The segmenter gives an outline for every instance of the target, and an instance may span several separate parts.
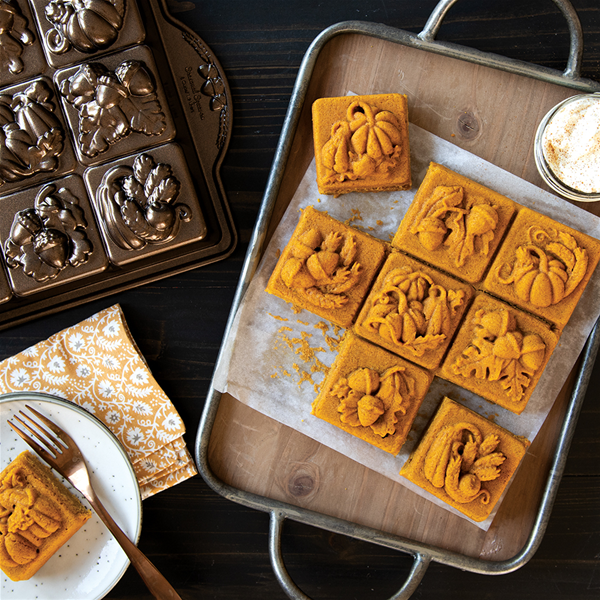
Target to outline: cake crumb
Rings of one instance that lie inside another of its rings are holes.
[[[269,312],[268,315],[277,320],[283,321],[287,321],[289,320],[288,318],[276,315],[273,315],[273,314]]]

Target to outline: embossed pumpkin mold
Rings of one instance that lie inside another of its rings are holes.
[[[311,207],[306,207],[290,240],[280,257],[267,286],[266,291],[344,327],[351,325],[386,254],[386,247],[384,243],[366,234],[348,226]]]
[[[313,105],[313,126],[318,188],[321,193],[337,195],[353,191],[375,191],[409,189],[411,185],[407,108],[406,96],[398,94],[382,94],[381,95],[355,96],[318,99]]]
[[[52,52],[59,54],[66,52],[72,47],[81,52],[89,53],[108,48],[115,42],[123,24],[126,4],[125,0],[51,0],[44,8],[45,17],[53,26],[46,34],[45,39]]]
[[[419,408],[432,380],[430,373],[352,334],[348,333],[313,405],[312,414],[365,441],[394,455],[399,452],[406,439]]]
[[[357,319],[354,329],[356,333],[377,344],[422,366],[432,369],[438,367],[457,327],[474,293],[470,285],[454,279],[400,253],[394,251],[386,261]]]
[[[536,212],[523,208],[519,212],[505,239],[484,283],[484,289],[528,311],[554,323],[560,328],[566,325],[580,298],[600,258],[600,245],[599,241]]]
[[[449,398],[445,398],[418,445],[400,471],[401,475],[477,522],[483,521],[491,515],[529,446],[528,440],[515,436],[506,430]]]
[[[557,343],[557,336],[545,322],[485,294],[478,294],[464,320],[441,368],[436,374],[455,383],[512,412],[519,414],[523,412]]]
[[[53,67],[58,68],[84,60],[95,54],[110,51],[115,51],[142,43],[145,37],[145,31],[136,1],[130,0],[38,0],[32,3],[32,10],[38,26],[47,63]]]
[[[392,242],[393,246],[470,283],[477,283],[481,281],[517,207],[513,201],[439,164],[431,163],[426,175],[397,231]]]

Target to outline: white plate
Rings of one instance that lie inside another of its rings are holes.
[[[136,477],[128,457],[114,435],[95,417],[75,404],[52,396],[34,393],[14,393],[0,396],[0,472],[19,454],[30,447],[7,425],[7,419],[29,404],[63,428],[78,444],[86,460],[94,489],[106,508],[130,539],[137,543],[141,529],[141,498]],[[128,558],[96,514],[92,513],[91,518],[32,578],[26,581],[14,582],[2,573],[1,599],[6,600],[63,599],[76,600],[97,600],[104,597],[121,578],[129,564]],[[89,508],[87,501],[65,480],[65,484]]]

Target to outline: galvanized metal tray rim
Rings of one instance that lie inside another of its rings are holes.
[[[221,395],[211,384],[198,430],[195,452],[200,473],[213,490],[228,499],[248,507],[270,513],[269,550],[273,569],[281,586],[290,598],[301,600],[308,598],[295,584],[286,570],[281,550],[281,535],[285,520],[290,519],[330,531],[401,551],[413,556],[413,564],[407,579],[397,593],[392,596],[393,600],[408,599],[414,592],[432,561],[480,574],[506,574],[518,569],[529,561],[540,544],[548,522],[565,464],[575,427],[600,343],[600,320],[595,326],[582,353],[582,359],[560,432],[538,511],[530,534],[521,551],[506,561],[492,561],[475,558],[384,532],[238,489],[222,481],[213,472],[208,461],[208,446]],[[311,77],[320,52],[334,37],[344,34],[355,34],[373,37],[559,85],[583,92],[600,91],[600,83],[580,77],[580,64],[583,48],[581,27],[576,13],[568,0],[553,0],[567,20],[571,39],[571,48],[566,68],[563,72],[444,42],[436,42],[434,38],[445,15],[457,0],[442,0],[434,10],[423,31],[418,35],[381,24],[358,21],[348,21],[335,24],[319,34],[308,49],[300,66],[257,220],[247,252],[223,341],[230,335],[235,315],[263,252],[267,233]],[[217,370],[223,358],[223,346],[217,362]]]

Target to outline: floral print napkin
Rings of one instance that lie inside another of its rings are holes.
[[[123,445],[133,464],[143,499],[151,496],[197,474],[196,467],[183,439],[184,425],[174,406],[154,378],[131,336],[119,305],[114,305],[72,327],[68,328],[0,363],[0,392],[32,391],[46,393],[72,401],[96,416],[111,430]]]

